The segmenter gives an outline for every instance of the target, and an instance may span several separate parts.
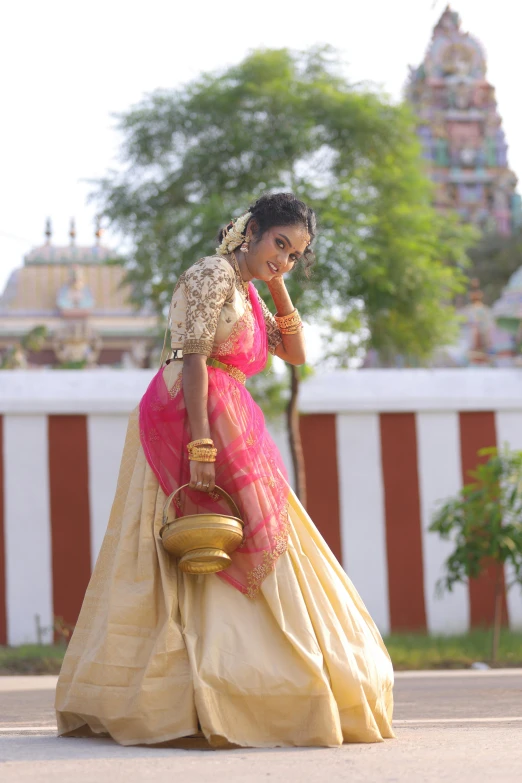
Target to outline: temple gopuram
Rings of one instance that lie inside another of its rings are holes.
[[[435,185],[435,205],[441,210],[455,210],[466,221],[474,224],[483,230],[509,235],[522,225],[521,197],[515,192],[517,178],[508,166],[506,140],[497,106],[494,87],[486,80],[486,57],[483,48],[477,39],[462,31],[459,15],[448,6],[433,31],[432,39],[423,62],[419,67],[411,69],[405,94],[419,119],[418,131],[430,177]]]
[[[462,31],[459,15],[448,6],[436,25],[423,64],[411,70],[405,93],[418,118],[418,132],[429,175],[435,187],[435,207],[443,212],[456,211],[465,222],[470,222],[486,233],[510,236],[519,232],[522,226],[521,198],[516,192],[517,178],[508,165],[506,140],[497,106],[494,87],[486,80],[486,56],[483,48],[477,39]],[[522,267],[507,282],[499,300],[490,307],[484,302],[479,280],[471,280],[467,304],[458,310],[463,323],[457,344],[440,349],[431,360],[431,367],[522,366]],[[376,351],[370,351],[364,360],[364,367],[379,367],[384,365]],[[391,360],[387,366],[411,366],[407,359],[399,356]]]
[[[98,366],[131,367],[147,367],[150,353],[155,343],[157,319],[153,312],[146,309],[136,310],[130,300],[131,290],[124,282],[125,270],[117,261],[114,251],[101,244],[102,231],[98,221],[93,246],[77,246],[74,220],[71,221],[69,246],[57,246],[52,243],[51,222],[47,220],[44,244],[31,250],[24,259],[24,266],[12,272],[0,300],[0,367],[6,369],[37,367],[89,368]]]

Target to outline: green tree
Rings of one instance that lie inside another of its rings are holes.
[[[430,530],[437,533],[444,539],[453,541],[454,549],[445,564],[445,576],[438,581],[438,592],[451,591],[456,583],[463,583],[493,571],[495,580],[495,602],[492,649],[492,661],[496,660],[502,620],[502,606],[505,564],[511,565],[512,580],[506,584],[506,591],[517,585],[522,588],[522,452],[505,450],[500,453],[496,448],[482,449],[477,456],[487,459],[469,473],[473,481],[465,486],[458,495],[445,503],[434,515]]]
[[[470,265],[467,271],[469,277],[478,279],[486,304],[491,305],[498,299],[512,274],[522,266],[522,230],[511,236],[504,236],[496,234],[485,234],[469,251]]]
[[[15,369],[26,366],[27,356],[28,353],[40,351],[48,337],[48,331],[46,326],[42,325],[38,325],[22,336],[18,343],[8,349],[0,358],[0,369]]]
[[[214,251],[217,228],[242,213],[253,200],[267,190],[290,190],[316,208],[321,229],[316,244],[317,264],[310,282],[296,271],[286,280],[293,300],[306,320],[327,325],[339,334],[333,358],[342,363],[353,350],[355,333],[357,346],[370,345],[386,356],[398,352],[425,360],[435,347],[448,342],[457,330],[451,301],[461,288],[461,269],[470,234],[453,219],[440,217],[431,206],[432,187],[422,172],[411,111],[366,88],[350,84],[330,50],[313,50],[302,53],[279,50],[256,51],[236,66],[219,73],[206,74],[181,89],[154,92],[118,119],[123,138],[121,171],[110,173],[101,183],[97,194],[104,213],[124,236],[132,238],[133,246],[127,258],[128,279],[134,283],[137,302],[150,301],[164,314],[178,275],[199,257]],[[304,488],[296,412],[299,371],[292,367],[288,417],[298,493],[304,500]]]

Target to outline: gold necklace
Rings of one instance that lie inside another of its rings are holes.
[[[232,251],[230,255],[232,256],[235,271],[238,278],[241,283],[243,292],[249,302],[249,283],[243,280],[240,270],[238,261],[234,251]]]

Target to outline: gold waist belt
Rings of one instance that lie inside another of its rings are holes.
[[[207,365],[213,367],[223,370],[236,380],[244,385],[246,381],[246,375],[240,370],[236,367],[223,363],[217,360],[212,358],[207,358]]]

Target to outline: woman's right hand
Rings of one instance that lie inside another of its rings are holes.
[[[189,486],[194,489],[206,492],[212,492],[215,487],[215,463],[211,462],[204,462],[191,460],[189,463],[190,465],[190,482]]]

